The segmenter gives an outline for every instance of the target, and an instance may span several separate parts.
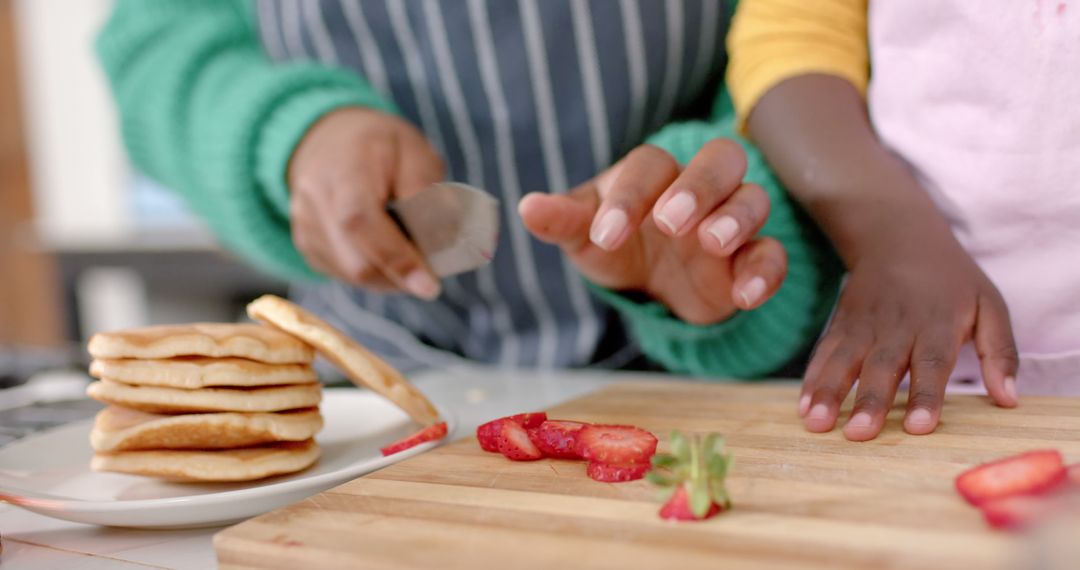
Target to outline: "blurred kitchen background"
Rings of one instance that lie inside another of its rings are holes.
[[[0,0],[0,445],[26,433],[86,415],[89,403],[78,398],[85,380],[85,339],[94,331],[165,322],[237,319],[245,302],[259,293],[284,291],[284,285],[255,272],[217,248],[212,238],[173,195],[132,170],[124,155],[113,106],[92,48],[94,36],[108,14],[112,0]]]

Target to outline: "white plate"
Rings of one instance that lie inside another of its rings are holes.
[[[249,483],[202,484],[194,483],[171,483],[141,476],[93,472],[88,468],[92,453],[89,443],[90,420],[68,425],[0,447],[0,494],[16,505],[47,516],[77,522],[113,526],[151,528],[173,528],[215,526],[235,522],[281,507],[427,450],[442,442],[429,442],[388,457],[381,456],[380,447],[404,437],[420,428],[401,410],[378,395],[350,388],[326,389],[321,407],[326,425],[316,438],[324,453],[313,467],[300,473]],[[454,433],[455,421],[443,408],[438,409],[450,428],[446,442]]]

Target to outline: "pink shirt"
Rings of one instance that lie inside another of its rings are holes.
[[[869,29],[872,76],[868,97],[872,121],[881,139],[912,166],[965,247],[1001,291],[1008,304],[1021,357],[1018,391],[1030,394],[1080,394],[1080,0],[891,0],[870,2]],[[969,344],[962,355],[953,379],[980,378],[977,360]]]

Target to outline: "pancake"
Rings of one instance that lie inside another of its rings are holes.
[[[163,478],[180,481],[207,482],[248,481],[300,471],[314,464],[322,453],[314,439],[309,441],[276,443],[239,449],[211,450],[161,450],[114,452],[100,452],[95,454],[91,462],[91,468],[96,471],[108,471]]]
[[[293,303],[272,295],[264,295],[247,305],[248,315],[254,319],[269,324],[301,339],[312,346],[342,370],[354,383],[367,388],[385,397],[405,411],[412,419],[423,425],[431,425],[440,421],[438,412],[429,400],[390,365],[321,319]]]
[[[300,340],[273,328],[252,324],[208,323],[194,323],[181,325],[166,325],[95,334],[90,340],[88,346],[89,353],[96,359],[160,359],[181,356],[201,356],[217,358],[236,357],[274,364],[298,363],[310,364],[314,356],[312,348]]]
[[[179,357],[172,359],[136,360],[130,359],[95,359],[90,366],[90,374],[95,377],[133,385],[159,386],[189,389],[208,387],[247,387],[315,383],[318,378],[313,368],[306,364],[268,364],[240,358]]]
[[[321,400],[321,385],[310,384],[249,388],[206,388],[194,390],[152,386],[135,386],[107,380],[100,380],[87,386],[87,394],[94,399],[109,404],[152,413],[227,412],[273,412],[318,406]]]
[[[281,413],[241,413],[237,412],[166,415],[153,414],[120,407],[112,406],[98,413],[90,438],[92,446],[96,451],[120,451],[166,449],[218,449],[244,447],[280,441],[303,441],[314,437],[323,426],[323,418],[316,407]]]

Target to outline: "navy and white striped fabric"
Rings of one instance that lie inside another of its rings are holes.
[[[681,117],[705,115],[725,64],[723,45],[727,11],[724,0],[258,0],[258,21],[264,48],[275,61],[314,60],[354,70],[400,107],[405,117],[421,129],[445,159],[449,177],[487,190],[501,199],[503,230],[493,264],[476,272],[444,280],[444,295],[435,302],[367,293],[338,284],[296,287],[294,297],[405,369],[451,364],[460,357],[505,366],[549,368],[593,365],[618,367],[638,356],[611,310],[589,296],[583,281],[557,249],[532,239],[516,215],[517,200],[529,191],[562,192],[594,176],[663,125]]]

